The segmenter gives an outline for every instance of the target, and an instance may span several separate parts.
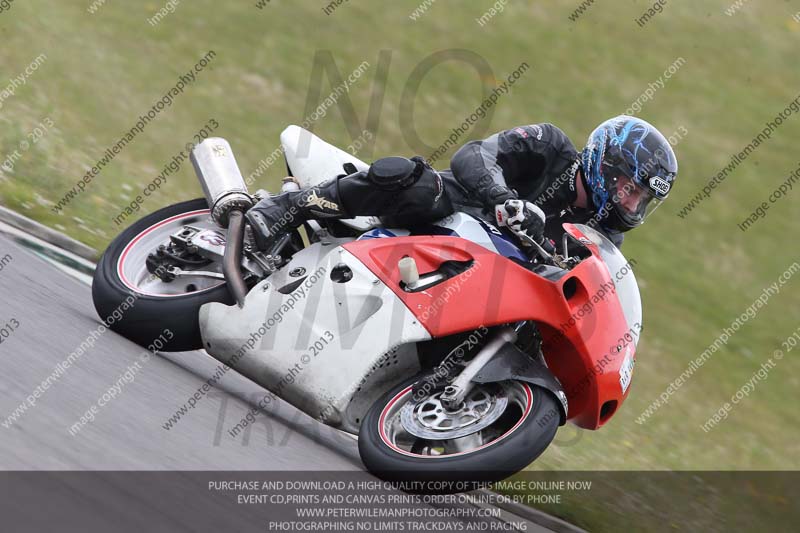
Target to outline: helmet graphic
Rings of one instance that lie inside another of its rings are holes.
[[[668,195],[674,183],[678,168],[676,157],[668,140],[654,127],[646,121],[632,116],[620,115],[602,123],[591,133],[581,156],[582,172],[601,225],[605,228],[620,231],[627,231],[642,224],[649,214],[653,212]]]

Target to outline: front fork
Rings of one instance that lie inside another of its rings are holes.
[[[560,410],[560,424],[563,425],[567,420],[568,402],[560,382],[549,370],[541,357],[532,358],[514,345],[525,323],[521,322],[514,327],[504,327],[489,341],[444,390],[441,397],[442,404],[448,409],[455,410],[459,409],[466,396],[477,384],[492,383],[510,380],[523,381],[547,390],[557,399]]]
[[[474,387],[473,379],[500,350],[507,343],[513,344],[517,338],[517,330],[506,326],[498,332],[478,353],[466,366],[462,372],[444,390],[441,397],[442,404],[448,409],[455,410],[459,408],[467,395]]]

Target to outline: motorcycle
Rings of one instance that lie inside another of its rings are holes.
[[[527,467],[549,446],[559,426],[569,421],[584,429],[597,429],[609,422],[629,393],[641,323],[641,301],[636,281],[622,253],[601,233],[588,226],[564,224],[563,251],[549,253],[531,241],[532,258],[510,233],[463,212],[417,228],[385,228],[377,217],[309,221],[296,230],[283,233],[269,251],[258,250],[242,214],[268,191],[249,193],[228,142],[210,137],[193,149],[191,158],[206,197],[166,207],[133,224],[112,242],[97,266],[92,295],[99,316],[107,316],[133,293],[137,302],[111,328],[145,347],[168,328],[173,334],[164,351],[202,350],[324,424],[358,436],[358,448],[366,469],[387,480],[497,481]],[[289,175],[284,188],[310,187],[334,176],[369,169],[367,164],[295,125],[280,134]]]

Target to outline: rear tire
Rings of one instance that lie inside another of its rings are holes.
[[[100,317],[110,324],[110,328],[128,339],[144,347],[150,346],[156,338],[164,339],[165,330],[169,330],[173,336],[160,351],[187,351],[203,348],[199,325],[199,308],[206,303],[217,302],[230,305],[234,302],[226,283],[222,282],[215,286],[185,294],[163,296],[153,295],[137,291],[121,280],[118,266],[124,251],[139,236],[168,219],[187,214],[187,222],[191,221],[188,214],[195,213],[197,219],[207,217],[208,205],[205,199],[197,199],[169,206],[155,212],[134,223],[113,240],[97,265],[92,287],[92,294],[95,308]],[[131,295],[136,299],[131,307],[124,310],[124,303]]]
[[[552,441],[559,425],[558,408],[555,398],[547,390],[521,382],[506,382],[524,392],[528,404],[516,420],[512,421],[514,425],[499,437],[473,450],[451,455],[433,455],[415,454],[413,449],[425,449],[424,441],[420,440],[409,451],[393,445],[389,428],[393,403],[404,404],[411,397],[410,387],[421,378],[419,376],[392,389],[374,404],[363,421],[359,435],[359,451],[363,462],[369,471],[386,481],[455,482],[491,482],[503,479],[527,467],[542,453]]]

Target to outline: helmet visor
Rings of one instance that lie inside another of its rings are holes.
[[[647,217],[661,204],[662,200],[658,199],[650,190],[640,185],[632,179],[623,175],[610,179],[609,196],[617,212],[627,225],[634,226],[642,224]]]

